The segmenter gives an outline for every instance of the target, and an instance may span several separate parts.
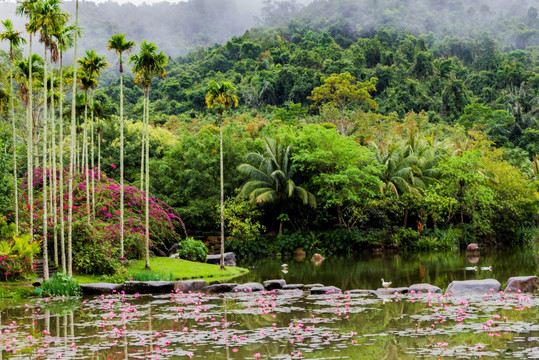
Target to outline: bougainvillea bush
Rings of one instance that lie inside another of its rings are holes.
[[[126,259],[142,258],[144,254],[145,216],[145,193],[132,186],[124,185],[124,240],[125,258],[120,258],[120,184],[96,170],[89,172],[90,182],[90,223],[87,217],[87,184],[84,169],[77,169],[73,187],[73,261],[75,272],[91,274],[113,274]],[[156,253],[169,247],[180,240],[180,235],[186,232],[182,221],[167,204],[154,197],[149,198],[149,216],[150,250]],[[66,242],[67,238],[69,199],[69,176],[68,169],[64,169],[64,180],[63,209],[60,209],[60,191],[56,198],[57,205],[58,225],[54,227],[54,214],[48,202],[48,235],[49,253],[53,255],[53,228],[57,231],[57,238],[60,239],[60,218],[65,220]],[[35,168],[33,177],[34,187],[34,231],[37,236],[42,236],[43,216],[43,171]],[[23,228],[29,226],[29,210],[26,176],[22,181],[21,207]],[[95,184],[95,216],[94,216],[91,202],[92,192],[92,176]],[[47,184],[49,193],[53,172],[47,170]],[[59,171],[56,176],[59,184],[60,177]]]

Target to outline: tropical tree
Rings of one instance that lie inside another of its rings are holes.
[[[312,208],[316,208],[316,200],[314,195],[301,186],[296,185],[294,179],[295,171],[292,163],[291,154],[292,146],[283,144],[279,141],[266,137],[264,139],[265,152],[263,154],[252,152],[246,155],[247,162],[238,166],[238,170],[251,178],[243,185],[239,194],[240,197],[249,197],[250,201],[256,204],[262,204],[275,203],[282,208],[286,207],[288,202],[295,198],[300,199],[304,205],[308,205]],[[279,216],[280,223],[279,230],[279,234],[282,234],[283,224],[285,217]]]
[[[149,258],[149,91],[152,80],[152,76],[156,75],[163,77],[167,74],[165,68],[168,63],[168,58],[163,52],[157,53],[157,46],[153,43],[147,43],[144,39],[140,45],[139,53],[131,55],[129,62],[134,64],[133,70],[136,75],[135,82],[143,87],[144,93],[144,99],[143,120],[144,124],[143,137],[143,155],[145,147],[145,170],[146,174],[145,179],[145,205],[145,228],[146,268],[150,269]],[[143,181],[141,181],[141,190],[143,186]]]
[[[212,109],[217,106],[217,111],[219,115],[220,147],[220,216],[221,238],[220,251],[221,255],[220,262],[220,267],[222,270],[225,268],[224,263],[224,182],[223,159],[223,146],[222,123],[222,115],[225,109],[228,109],[233,106],[238,106],[238,99],[234,92],[237,89],[230,83],[225,81],[218,83],[212,80],[208,85],[208,86],[205,98],[206,104],[208,108]]]
[[[17,234],[19,231],[18,189],[17,172],[16,145],[16,132],[14,108],[13,97],[14,99],[13,84],[13,51],[21,45],[26,43],[25,39],[21,37],[21,33],[13,29],[13,23],[8,18],[7,20],[2,21],[5,31],[0,34],[0,40],[9,42],[10,75],[9,81],[10,83],[10,116],[12,124],[13,158],[14,193],[15,201],[15,221]]]
[[[135,41],[129,41],[125,40],[125,34],[118,34],[112,36],[108,43],[108,50],[114,50],[119,56],[120,86],[120,227],[121,231],[120,240],[120,257],[124,257],[124,130],[123,107],[123,62],[122,53],[129,53],[135,45]]]

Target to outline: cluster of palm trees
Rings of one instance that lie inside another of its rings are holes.
[[[15,220],[18,232],[20,231],[19,216],[17,169],[17,127],[22,132],[26,131],[28,187],[28,222],[26,230],[34,240],[34,187],[32,174],[40,165],[38,143],[42,145],[41,157],[43,176],[42,192],[43,222],[43,248],[44,278],[48,280],[48,230],[49,222],[53,223],[54,263],[61,266],[62,271],[72,277],[73,201],[73,181],[76,171],[84,172],[86,179],[86,212],[88,225],[96,217],[95,182],[94,170],[101,177],[100,141],[98,141],[97,170],[95,166],[94,141],[94,90],[98,84],[98,78],[108,63],[93,50],[87,50],[84,57],[77,59],[77,40],[80,35],[78,24],[78,0],[76,4],[75,24],[68,25],[70,15],[61,9],[59,0],[23,0],[17,5],[17,14],[29,18],[26,27],[29,38],[29,56],[16,63],[18,88],[21,106],[15,106],[14,75],[14,56],[16,49],[26,42],[20,32],[15,30],[10,20],[1,21],[5,30],[0,35],[0,40],[9,41],[10,57],[10,109],[9,116],[12,125],[13,145],[13,171],[15,179],[14,193],[15,199]],[[149,191],[149,89],[154,75],[164,76],[168,58],[163,52],[157,53],[156,44],[142,41],[139,54],[132,55],[129,61],[133,64],[136,80],[144,89],[143,143],[142,148],[143,164],[141,170],[141,190]],[[111,37],[107,48],[119,55],[120,75],[120,193],[121,231],[120,256],[124,258],[124,159],[123,79],[124,67],[123,54],[130,52],[135,45],[133,41],[126,40],[123,33]],[[65,247],[64,180],[64,129],[63,125],[64,73],[69,74],[72,86],[71,105],[68,205],[67,224],[67,251]],[[76,123],[78,88],[84,93],[84,126],[82,130],[82,140],[78,140]],[[149,269],[149,196],[146,196],[146,264]],[[64,70],[63,56],[69,48],[75,48],[72,69]],[[32,52],[32,39],[38,34],[44,49],[43,58]],[[26,111],[26,126],[17,126],[24,116],[20,115],[23,105]],[[58,225],[60,229],[60,241],[58,242]],[[59,62],[59,68],[55,70],[54,65]],[[59,73],[59,80],[54,77]]]

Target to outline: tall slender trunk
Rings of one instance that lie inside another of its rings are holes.
[[[33,93],[32,86],[33,88],[32,69],[32,34],[30,34],[29,39],[29,94],[27,120],[28,140],[28,177],[28,191],[29,205],[28,203],[29,211],[29,233],[32,242],[34,238],[34,228],[33,217],[34,211],[33,172],[33,115]]]
[[[12,125],[13,149],[13,172],[14,182],[15,214],[16,233],[19,234],[19,220],[18,197],[18,189],[17,170],[16,147],[16,129],[15,124],[14,105],[13,100],[14,96],[13,89],[13,50],[10,42],[10,106],[10,114]]]
[[[120,232],[120,257],[123,258],[124,256],[124,130],[123,107],[123,77],[122,60],[122,56],[120,52]]]
[[[97,169],[98,173],[101,178],[101,152],[102,132],[102,128],[100,122],[100,117],[97,117],[97,124],[100,131],[99,133],[98,140],[98,150]],[[93,94],[92,96],[92,103],[93,101]]]
[[[48,224],[47,193],[47,139],[48,135],[47,132],[48,128],[47,113],[47,100],[48,96],[47,85],[47,47],[45,41],[44,66],[44,74],[43,119],[43,167],[42,171],[43,183],[43,245],[43,280],[49,280],[48,261]]]
[[[86,89],[85,94],[85,105],[84,122],[83,145],[83,156],[84,160],[83,165],[85,169],[86,193],[86,204],[87,222],[89,226],[91,217],[90,212],[91,211],[90,204],[90,189],[88,155],[88,139],[87,132],[88,128],[87,107],[87,102],[88,104],[87,98],[88,92]]]
[[[223,145],[222,122],[222,110],[220,110],[219,114],[220,120],[219,118],[220,141],[220,222],[221,232],[220,255],[221,255],[220,260],[220,269],[223,270],[225,269],[224,258],[224,243],[225,239],[224,234],[224,181],[223,158]]]
[[[68,228],[68,247],[67,251],[68,261],[68,276],[72,276],[72,232],[73,210],[73,177],[74,167],[73,169],[74,155],[75,124],[76,92],[76,84],[77,62],[77,33],[75,33],[74,55],[73,62],[73,68],[74,72],[73,79],[72,102],[71,121],[71,140],[70,163],[69,197],[69,205]],[[76,13],[75,28],[78,28],[78,8],[79,2],[76,0]]]
[[[143,149],[145,148],[146,153],[145,154],[146,159],[145,164],[146,177],[145,196],[145,234],[146,256],[146,269],[150,269],[149,254],[149,190],[149,85],[146,91],[145,98],[145,103],[144,110],[146,114],[146,127],[145,144],[143,144]]]
[[[56,137],[54,96],[53,86],[54,82],[54,70],[52,58],[52,49],[51,51],[51,106],[50,110],[51,118],[51,130],[52,164],[51,196],[52,207],[51,209],[53,212],[53,230],[54,252],[54,262],[57,268],[59,264],[57,225],[58,223],[57,194],[57,170]]]
[[[145,150],[146,120],[146,90],[144,90],[143,112],[142,138],[141,145],[142,143],[141,150],[141,161],[140,180],[141,178],[140,185],[141,197],[141,201],[143,200],[143,196],[142,194],[144,190],[144,172],[145,166],[144,168],[145,157],[144,148]]]
[[[60,165],[60,184],[59,188],[60,198],[60,228],[61,226],[60,238],[62,273],[64,274],[66,273],[65,240],[65,226],[64,203],[64,170],[63,147],[63,103],[62,99],[63,93],[63,55],[60,51],[60,100],[59,107],[60,105],[59,114],[59,134],[60,136],[59,141],[60,145],[59,149]]]
[[[91,121],[91,169],[92,175],[91,179],[92,193],[91,206],[92,204],[92,218],[95,219],[95,172],[94,139],[94,135],[95,131],[94,126],[94,93],[92,88],[91,93]]]

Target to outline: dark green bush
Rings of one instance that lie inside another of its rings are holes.
[[[179,243],[179,247],[178,253],[181,259],[185,259],[191,261],[206,262],[207,255],[208,249],[202,241],[198,240],[189,237]]]

